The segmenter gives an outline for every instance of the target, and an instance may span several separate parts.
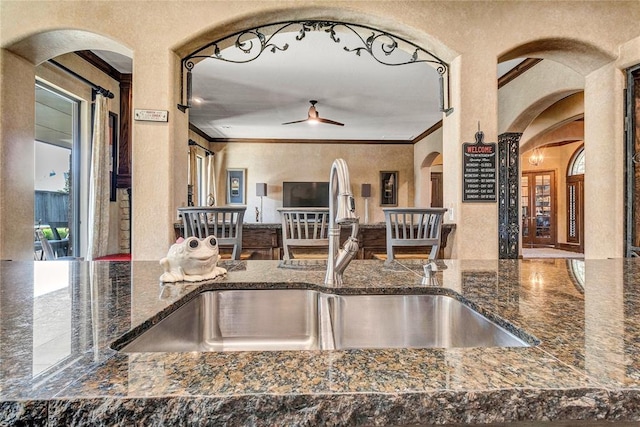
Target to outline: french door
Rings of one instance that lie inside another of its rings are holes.
[[[556,244],[556,218],[555,185],[555,173],[552,171],[545,171],[541,172],[530,172],[522,174],[521,183],[522,227],[522,241],[523,245],[534,246],[552,246]]]

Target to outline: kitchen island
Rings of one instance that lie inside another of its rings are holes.
[[[424,286],[421,261],[405,261],[387,266],[376,260],[354,260],[346,270],[344,287],[325,288],[322,264],[282,268],[278,261],[227,261],[222,264],[229,270],[226,277],[199,283],[158,285],[161,268],[156,262],[0,262],[0,425],[388,425],[582,420],[640,422],[640,263],[636,260],[548,260],[438,261],[438,286]],[[494,320],[536,338],[538,344],[526,347],[368,349],[246,352],[121,353],[110,347],[130,330],[145,330],[205,289],[304,288],[330,293],[444,293],[452,295]]]

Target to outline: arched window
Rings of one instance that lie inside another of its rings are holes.
[[[568,176],[579,175],[585,173],[585,162],[584,145],[575,152],[572,158],[570,165],[568,169]]]
[[[576,150],[569,163],[567,170],[567,186],[566,190],[567,208],[567,243],[578,244],[582,250],[583,244],[582,238],[583,234],[583,196],[585,164],[584,144]]]

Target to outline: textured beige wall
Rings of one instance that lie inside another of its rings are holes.
[[[497,205],[460,203],[460,143],[472,140],[479,120],[487,141],[496,141],[498,132],[498,100],[495,79],[497,59],[522,54],[549,58],[566,65],[585,77],[585,137],[589,166],[604,181],[587,183],[588,205],[595,205],[590,218],[594,242],[619,234],[623,220],[621,189],[622,181],[621,128],[621,96],[611,101],[611,93],[621,93],[621,72],[605,66],[616,59],[621,44],[627,45],[625,61],[639,60],[638,49],[627,44],[640,36],[640,2],[520,2],[408,1],[243,1],[209,2],[174,1],[164,2],[74,2],[40,1],[28,2],[0,0],[0,47],[20,54],[26,61],[2,51],[2,116],[0,132],[3,153],[0,168],[3,206],[0,217],[2,229],[19,229],[11,249],[2,249],[1,257],[19,258],[28,255],[30,243],[24,240],[32,220],[9,223],[4,201],[11,201],[11,211],[32,212],[32,202],[8,195],[33,186],[25,171],[33,165],[27,153],[15,152],[14,143],[33,132],[33,119],[26,114],[15,120],[16,111],[29,112],[32,107],[33,64],[69,51],[102,48],[132,54],[134,61],[133,107],[169,110],[169,124],[133,123],[133,250],[135,259],[159,259],[173,239],[172,225],[184,181],[180,171],[187,162],[179,155],[188,136],[186,115],[176,110],[179,56],[198,45],[240,29],[271,22],[303,18],[344,20],[381,28],[433,50],[452,65],[451,81],[453,114],[444,120],[443,143],[445,186],[445,206],[454,208],[453,216],[457,226],[453,257],[497,257]],[[620,242],[596,246],[587,243],[587,257],[618,256]],[[413,188],[407,188],[407,201],[413,200]],[[327,158],[342,155],[334,150]],[[602,185],[614,192],[600,191]]]
[[[352,189],[356,202],[356,213],[364,221],[364,200],[361,196],[361,184],[370,183],[372,187],[372,196],[369,200],[369,218],[371,223],[385,221],[380,205],[380,171],[398,171],[398,206],[412,206],[414,189],[413,168],[413,145],[369,144],[302,144],[280,143],[259,143],[231,144],[211,144],[216,154],[216,163],[218,199],[223,203],[226,192],[225,181],[227,168],[246,168],[247,192],[247,212],[245,216],[247,222],[255,222],[255,208],[260,206],[260,198],[255,196],[256,183],[265,181],[268,185],[267,197],[263,198],[263,219],[265,223],[281,222],[276,209],[282,206],[282,181],[328,181],[333,160],[337,158],[344,158],[348,165]]]
[[[499,133],[510,132],[521,132],[547,108],[561,99],[573,93],[582,91],[584,87],[584,77],[567,67],[554,61],[541,61],[517,79],[510,82],[499,90]]]

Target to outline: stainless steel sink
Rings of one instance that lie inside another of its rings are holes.
[[[454,298],[442,295],[336,295],[307,290],[288,289],[284,290],[225,290],[204,292],[118,350],[125,352],[245,351],[351,349],[360,348],[409,348],[488,347],[492,346],[509,347],[529,346],[526,342]]]
[[[441,348],[464,347],[516,347],[529,346],[526,342],[516,336],[454,298],[442,295],[350,295],[335,297],[334,320],[334,340],[336,348]]]
[[[225,290],[204,292],[146,331],[120,350],[126,352],[169,352],[279,350],[307,350],[320,348],[318,320],[318,292],[303,290]]]

